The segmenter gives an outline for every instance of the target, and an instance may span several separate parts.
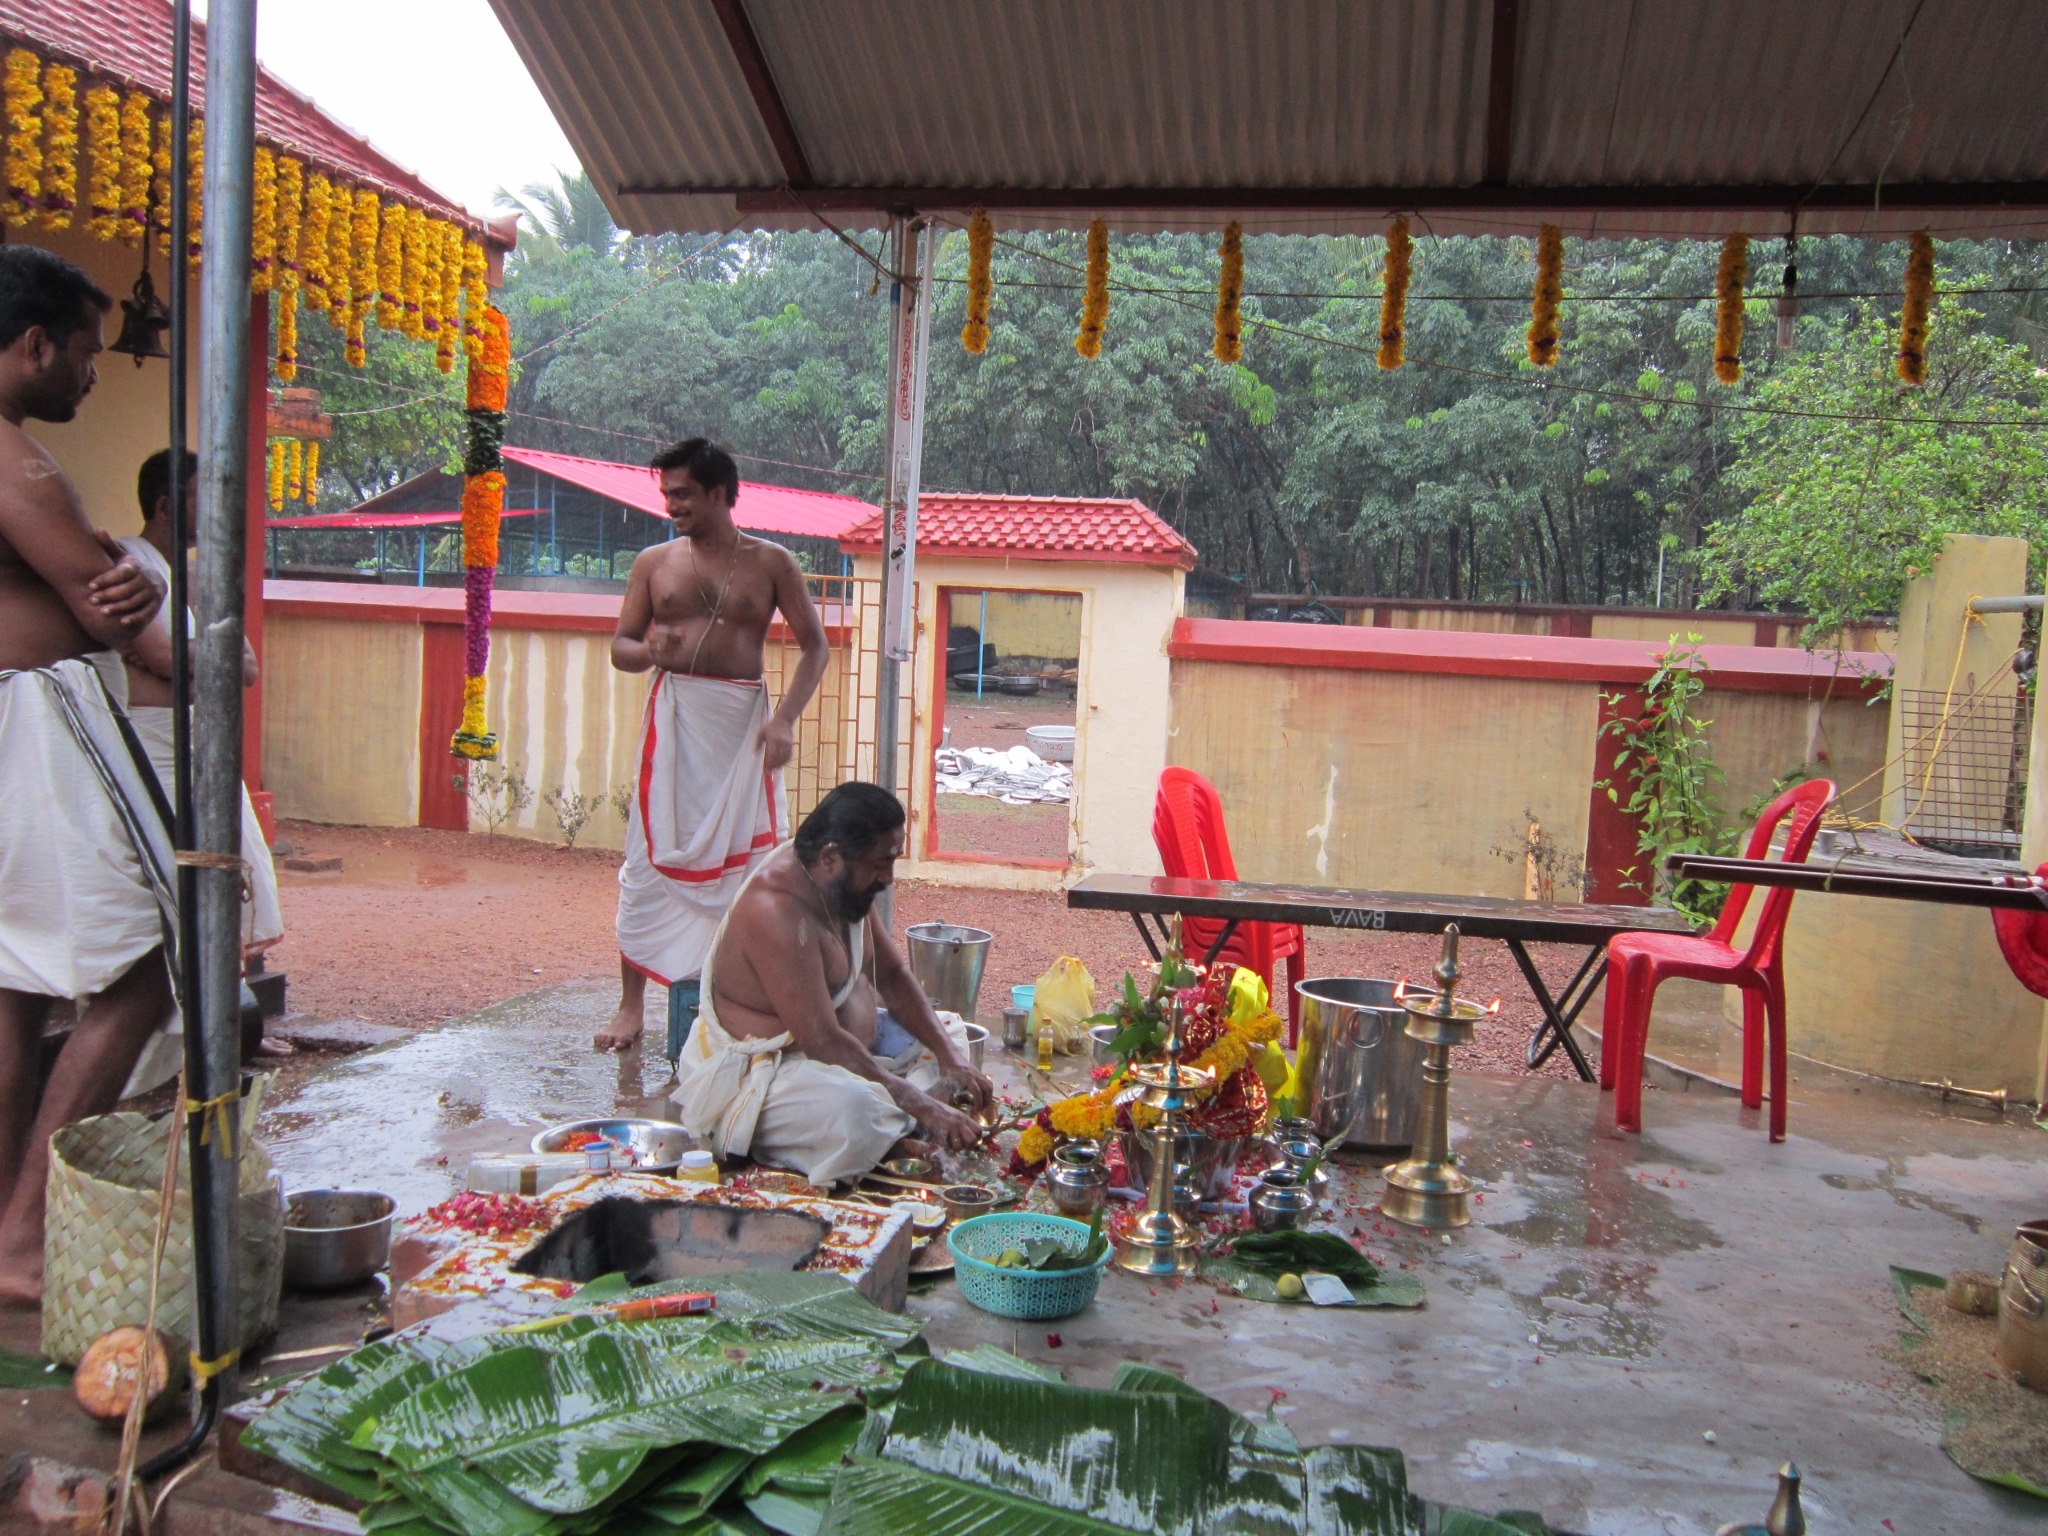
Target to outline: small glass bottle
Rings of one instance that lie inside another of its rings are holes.
[[[1040,1015],[1037,1021],[1037,1066],[1043,1072],[1050,1073],[1053,1068],[1054,1049],[1053,1034],[1049,1021]]]
[[[720,1183],[720,1176],[713,1154],[706,1150],[693,1150],[682,1153],[675,1178],[682,1181],[702,1183],[715,1186]]]

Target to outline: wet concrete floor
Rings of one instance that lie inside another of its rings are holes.
[[[1815,1532],[1988,1532],[2042,1528],[2041,1504],[1973,1481],[1941,1454],[1936,1413],[1882,1353],[1899,1331],[1886,1267],[1997,1269],[2017,1223],[2048,1214],[2048,1138],[2019,1111],[2005,1120],[1885,1086],[1803,1082],[1795,1087],[1788,1144],[1770,1146],[1758,1116],[1721,1095],[1649,1093],[1642,1137],[1615,1133],[1609,1097],[1578,1083],[1467,1075],[1453,1086],[1456,1151],[1484,1192],[1472,1226],[1447,1235],[1375,1230],[1370,1169],[1351,1163],[1344,1227],[1363,1226],[1375,1258],[1416,1266],[1430,1298],[1421,1312],[1315,1310],[1259,1305],[1192,1283],[1162,1288],[1112,1270],[1091,1308],[1052,1327],[998,1321],[967,1306],[947,1281],[911,1298],[935,1350],[993,1341],[1097,1385],[1126,1357],[1171,1368],[1244,1412],[1276,1411],[1303,1439],[1397,1446],[1425,1495],[1483,1509],[1532,1508],[1586,1536],[1703,1535],[1728,1519],[1761,1520],[1780,1461],[1799,1462]],[[392,1046],[331,1062],[280,1086],[265,1113],[264,1134],[290,1189],[329,1183],[384,1188],[410,1213],[457,1189],[472,1155],[524,1147],[537,1127],[564,1118],[644,1107],[668,1076],[665,1061],[599,1056],[587,1044],[612,1002],[607,986],[575,983],[535,993]],[[1020,1090],[1024,1074],[992,1043],[988,1063],[1000,1086]]]

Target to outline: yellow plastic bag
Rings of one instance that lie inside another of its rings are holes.
[[[1228,995],[1228,1021],[1232,1027],[1238,1027],[1270,1011],[1270,997],[1266,982],[1257,973],[1246,968],[1238,968],[1233,975]],[[1259,1045],[1251,1054],[1250,1062],[1271,1097],[1292,1096],[1294,1087],[1294,1068],[1282,1047],[1276,1042]]]
[[[1086,1020],[1096,1013],[1094,979],[1083,962],[1074,956],[1062,956],[1036,981],[1030,1027],[1034,1043],[1039,1029],[1049,1029],[1056,1050],[1070,1055],[1085,1050],[1089,1039]]]

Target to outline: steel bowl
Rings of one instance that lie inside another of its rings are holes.
[[[963,1027],[969,1064],[977,1072],[984,1070],[985,1051],[989,1033],[985,1027],[967,1021]]]
[[[946,1211],[954,1221],[964,1221],[991,1212],[998,1202],[997,1191],[980,1185],[954,1185],[941,1190],[940,1197]]]
[[[289,1194],[286,1204],[283,1278],[288,1287],[302,1291],[332,1290],[359,1284],[384,1269],[389,1262],[395,1203],[390,1196],[375,1191],[319,1189]]]
[[[681,1125],[649,1119],[607,1118],[579,1120],[551,1127],[534,1136],[530,1149],[536,1153],[559,1153],[573,1150],[564,1144],[576,1133],[595,1133],[627,1151],[623,1161],[614,1153],[614,1170],[673,1175],[679,1167],[682,1154],[693,1149],[694,1139]]]

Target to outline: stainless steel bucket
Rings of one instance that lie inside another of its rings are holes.
[[[911,926],[906,932],[908,965],[923,992],[936,1009],[952,1011],[968,1021],[975,1018],[979,990],[993,935],[985,930],[947,923],[924,923]]]
[[[1396,982],[1358,978],[1312,978],[1296,984],[1300,1002],[1297,1113],[1313,1121],[1324,1142],[1386,1148],[1409,1147],[1413,1142],[1421,1088],[1420,1072],[1425,1046],[1405,1034],[1406,1012],[1395,1000]]]

